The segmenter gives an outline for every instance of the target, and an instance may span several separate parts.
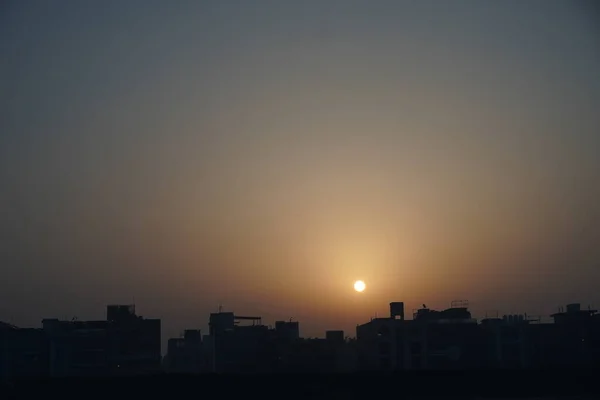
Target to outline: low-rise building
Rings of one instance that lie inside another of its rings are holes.
[[[171,373],[179,373],[190,374],[210,371],[210,360],[205,353],[204,345],[208,343],[203,342],[200,330],[185,330],[182,337],[169,339],[168,344],[168,351],[165,360],[165,371]]]

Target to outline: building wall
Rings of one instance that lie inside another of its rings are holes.
[[[296,321],[292,322],[282,321],[276,321],[275,326],[275,330],[279,339],[286,340],[296,340],[300,338],[299,331],[299,323]]]
[[[156,319],[145,319],[137,318],[133,320],[116,323],[111,323],[108,328],[108,334],[110,342],[109,349],[109,362],[111,370],[113,374],[128,374],[151,373],[160,371],[161,367],[161,321]]]
[[[489,367],[523,367],[528,365],[527,352],[527,339],[524,326],[512,327],[500,324],[495,326],[480,325],[461,309],[451,309],[444,312],[422,312],[417,320],[402,320],[387,318],[372,319],[369,323],[357,327],[357,345],[359,356],[359,368],[370,370],[433,369],[459,369]]]
[[[476,323],[425,323],[419,328],[422,329],[423,347],[421,367],[425,369],[463,369],[476,368],[480,366],[482,339],[481,331],[479,327]]]
[[[109,373],[108,352],[109,342],[107,332],[108,323],[104,321],[61,321],[54,319],[43,321],[43,329],[48,338],[49,343],[50,363],[49,372],[50,376],[90,376],[105,375]]]
[[[216,368],[218,372],[241,372],[263,370],[268,370],[273,361],[275,347],[272,333],[266,326],[258,325],[254,326],[235,327],[233,330],[214,336],[214,347],[216,362]]]
[[[89,376],[135,374],[157,372],[161,370],[161,320],[145,319],[135,316],[109,321],[60,321],[56,319],[43,320],[43,329],[49,340],[50,367],[49,372],[51,376]]]
[[[400,369],[404,368],[405,360],[404,338],[405,334],[405,321],[385,318],[374,319],[368,323],[357,327],[357,340],[358,360],[359,368],[366,370],[387,370]]]
[[[198,330],[198,337],[191,337],[187,335],[183,338],[170,339],[168,351],[166,358],[166,371],[170,373],[184,373],[188,374],[206,372],[210,371],[212,366],[210,360],[205,353],[204,344]]]
[[[42,377],[47,375],[49,367],[49,356],[47,340],[43,332],[39,329],[13,329],[4,331],[0,330],[0,380],[10,379],[16,377]]]

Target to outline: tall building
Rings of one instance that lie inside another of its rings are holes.
[[[157,319],[145,319],[135,314],[135,308],[131,306],[107,306],[107,321],[61,321],[57,319],[46,319],[42,321],[43,329],[49,340],[49,349],[50,353],[49,372],[51,376],[79,376],[122,375],[152,373],[160,371],[161,367],[161,321]]]
[[[471,316],[466,304],[453,303],[451,308],[441,311],[432,310],[424,306],[413,314],[413,320],[404,320],[403,303],[390,303],[390,317],[374,319],[357,327],[357,343],[359,351],[360,368],[372,370],[431,369],[506,368],[561,368],[588,367],[600,364],[600,316],[592,308],[582,309],[580,304],[570,304],[553,315],[554,323],[541,323],[539,318],[531,319],[523,315],[506,315],[501,318],[485,318],[479,324]]]
[[[424,306],[413,314],[413,320],[405,320],[403,302],[390,303],[390,316],[386,318],[376,318],[367,323],[357,327],[357,342],[359,353],[359,364],[362,369],[373,370],[432,369],[449,369],[474,367],[477,365],[479,340],[477,321],[472,318],[465,302],[454,303],[451,308],[441,311],[432,310]]]
[[[245,316],[237,316],[230,312],[210,313],[209,325],[211,352],[214,372],[232,372],[263,371],[268,370],[276,357],[272,337],[272,332],[267,326],[263,325],[261,317]],[[250,322],[250,325],[242,325],[241,322]]]

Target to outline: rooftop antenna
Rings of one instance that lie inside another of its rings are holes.
[[[222,306],[223,305],[219,304],[218,311],[220,314],[222,311]]]

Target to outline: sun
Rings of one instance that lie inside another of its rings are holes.
[[[354,287],[355,291],[359,292],[363,292],[364,291],[366,287],[365,283],[362,280],[358,280],[354,283]]]

